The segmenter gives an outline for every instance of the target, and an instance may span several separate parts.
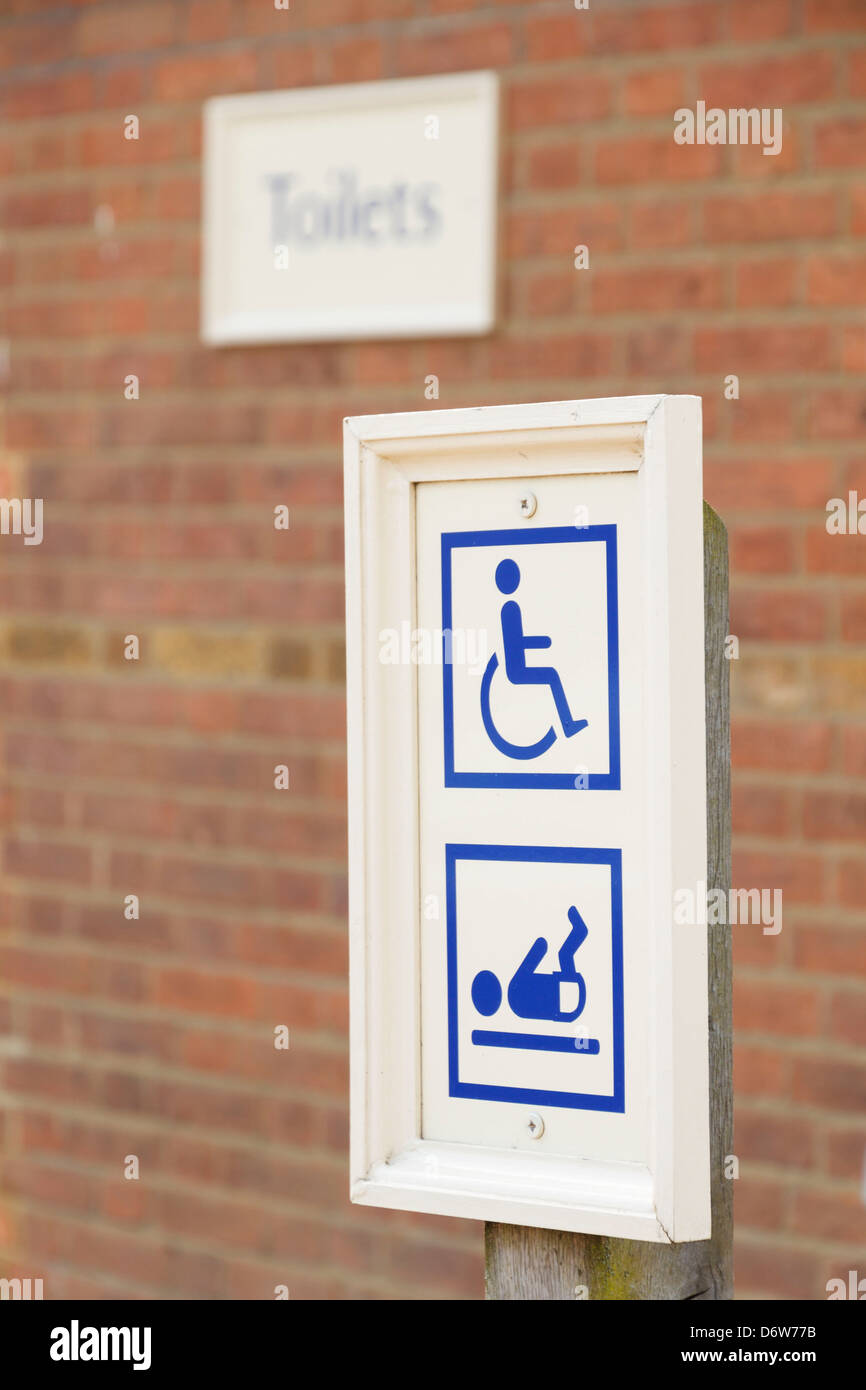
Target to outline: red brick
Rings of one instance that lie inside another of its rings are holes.
[[[833,975],[866,977],[866,928],[854,926],[801,926],[796,929],[795,952],[797,965],[805,971],[818,975],[828,974]]]
[[[633,115],[670,115],[683,104],[685,91],[685,71],[679,67],[663,68],[652,67],[627,73],[624,83],[624,100],[626,112]]]
[[[862,1049],[866,1044],[866,992],[841,991],[834,994],[829,1003],[832,1036],[841,1043]]]
[[[765,979],[760,981],[739,981],[734,993],[735,1027],[749,1032],[774,1033],[790,1036],[816,1036],[820,1030],[820,996],[816,990],[803,987],[792,987]]]
[[[860,1248],[866,1240],[866,1213],[857,1193],[841,1193],[800,1191],[795,1194],[792,1217],[793,1230],[827,1241]]]
[[[54,844],[33,840],[7,839],[5,849],[4,864],[7,874],[17,878],[42,880],[46,878],[74,884],[85,885],[91,883],[91,850],[85,845]]]
[[[94,79],[89,71],[74,71],[59,74],[54,77],[27,78],[8,84],[0,97],[0,110],[7,119],[45,118],[50,116],[70,114],[84,111],[92,105],[94,97]]]
[[[703,226],[705,239],[710,242],[742,242],[831,237],[838,227],[836,196],[834,192],[802,193],[763,190],[759,193],[707,197],[703,209]]]
[[[853,1109],[861,1111],[866,1103],[866,1067],[857,1063],[844,1062],[834,1058],[822,1060],[796,1056],[793,1061],[793,1099],[817,1108],[844,1111]]]
[[[749,371],[780,371],[826,370],[831,364],[831,341],[829,328],[823,325],[793,324],[777,325],[764,324],[751,328],[697,328],[694,339],[694,360],[698,371],[734,370],[738,373]]]
[[[356,382],[366,384],[382,384],[407,383],[413,379],[413,361],[403,344],[368,343],[359,345],[355,354],[355,363],[354,378]]]
[[[719,266],[702,261],[676,268],[660,267],[650,276],[643,269],[603,270],[593,272],[591,295],[593,312],[600,313],[670,311],[674,309],[705,310],[717,307],[722,299],[722,278]]]
[[[275,10],[272,5],[263,5],[257,0],[240,0],[244,33],[253,36],[285,33],[287,28],[328,29],[403,18],[412,13],[412,0],[292,0],[290,10]]]
[[[730,407],[730,431],[732,439],[752,445],[758,440],[768,443],[784,443],[795,438],[795,412],[799,402],[791,392],[786,390],[762,390],[751,394],[747,392]]]
[[[501,68],[512,60],[514,52],[514,38],[512,28],[506,23],[493,23],[433,30],[423,34],[400,33],[395,46],[394,61],[397,72],[402,75],[456,71],[477,68]]]
[[[856,257],[830,257],[822,255],[812,257],[808,265],[807,294],[809,302],[815,305],[849,305],[866,303],[866,256]]]
[[[859,714],[862,710],[862,702],[866,694],[866,664],[859,653],[844,650],[836,653],[820,653],[813,655],[809,663],[810,674],[815,682],[814,690],[816,701],[823,702],[824,707],[840,712]]]
[[[732,722],[732,758],[736,767],[799,773],[824,771],[829,767],[832,727],[822,722],[792,722],[751,720],[739,717]]]
[[[763,1108],[759,1110],[736,1106],[735,1111],[735,1131],[738,1153],[744,1163],[760,1162],[795,1169],[807,1169],[815,1164],[815,1128],[811,1121],[783,1113],[768,1114]]]
[[[850,190],[851,210],[851,232],[856,235],[866,235],[866,186],[853,185]]]
[[[824,636],[827,625],[827,602],[824,597],[809,593],[773,590],[746,591],[741,587],[733,594],[731,608],[731,627],[741,638],[768,641],[814,641]]]
[[[535,189],[557,189],[573,187],[579,184],[582,148],[580,142],[571,141],[553,143],[535,147],[527,154],[528,184]]]
[[[0,36],[0,69],[8,70],[53,64],[66,58],[72,42],[73,23],[70,18],[55,15],[30,22],[22,21],[5,26]]]
[[[507,238],[510,254],[517,258],[543,256],[559,256],[568,266],[573,267],[575,245],[585,245],[589,248],[591,264],[593,256],[618,247],[622,240],[622,211],[613,202],[583,204],[546,211],[519,211],[514,213],[507,227]]]
[[[738,1042],[734,1050],[734,1088],[737,1095],[781,1096],[787,1093],[787,1071],[783,1055],[776,1049],[745,1045]]]
[[[153,95],[156,100],[166,102],[194,102],[208,96],[252,88],[256,83],[256,54],[249,50],[240,49],[231,53],[209,54],[164,59],[156,65],[153,75]]]
[[[806,33],[820,33],[824,34],[866,31],[866,17],[858,0],[805,0],[804,26]]]
[[[836,56],[832,51],[822,51],[810,48],[807,52],[746,62],[717,63],[699,68],[698,77],[699,90],[708,107],[750,108],[755,106],[757,92],[763,108],[778,107],[784,110],[783,122],[787,115],[787,107],[796,103],[825,100],[833,95],[835,88]]]
[[[814,134],[814,157],[816,169],[830,169],[862,166],[866,161],[866,119],[847,117],[829,119],[817,125]]]
[[[112,59],[111,66],[103,71],[96,104],[100,109],[122,108],[122,115],[138,112],[138,105],[146,102],[149,89],[149,73],[147,67],[136,63],[133,56],[126,62]]]
[[[789,529],[778,527],[729,528],[729,547],[732,564],[736,573],[752,573],[781,574],[788,573],[795,568],[795,550],[794,537]]]
[[[527,56],[530,62],[559,61],[581,55],[587,50],[589,24],[587,14],[572,9],[572,13],[530,16],[526,23]]]
[[[813,791],[805,802],[804,831],[807,837],[814,840],[826,839],[841,840],[862,840],[866,826],[866,795],[855,793],[842,793]]]
[[[866,1130],[862,1125],[858,1128],[845,1128],[831,1129],[829,1133],[827,1171],[833,1176],[846,1178],[861,1182],[866,1152]]]
[[[735,851],[733,881],[735,887],[781,890],[786,904],[815,903],[822,901],[825,895],[826,871],[824,863],[817,855],[802,852],[761,852],[739,848]]]
[[[763,971],[772,971],[786,968],[789,954],[787,938],[790,934],[785,931],[775,934],[765,934],[761,925],[750,923],[733,933],[732,951],[733,965],[736,979],[744,971],[753,968]]]
[[[862,576],[866,576],[866,546],[862,545],[863,533],[831,535],[824,528],[809,531],[806,538],[806,568],[810,573]]]
[[[857,324],[844,326],[842,337],[842,366],[845,371],[856,372],[866,372],[866,326]]]
[[[93,200],[85,189],[60,189],[41,192],[28,192],[17,194],[9,194],[4,203],[4,219],[7,228],[24,228],[62,224],[89,223],[93,213]]]
[[[534,316],[558,315],[570,312],[574,306],[576,291],[576,280],[575,271],[541,273],[531,277],[525,289],[527,311]]]
[[[608,114],[612,103],[611,87],[608,79],[601,75],[590,72],[578,82],[572,79],[542,78],[515,82],[509,87],[507,95],[507,115],[509,127],[517,131],[552,125],[572,126],[567,133],[574,137],[573,123],[596,120]]]
[[[330,58],[332,79],[336,82],[347,82],[379,79],[385,74],[385,54],[383,44],[379,38],[371,38],[350,39],[335,43],[331,50]]]
[[[763,143],[745,143],[731,146],[732,176],[737,179],[760,180],[768,187],[776,185],[787,176],[800,174],[807,165],[808,134],[800,113],[792,115],[787,106],[782,121],[782,136],[780,145],[773,154],[765,154]]]
[[[838,389],[815,392],[809,401],[808,423],[809,435],[814,438],[842,439],[862,437],[863,424],[866,419],[866,393],[861,389],[851,390]]]
[[[137,53],[169,45],[174,41],[176,25],[176,8],[167,0],[150,0],[150,3],[134,3],[126,5],[122,11],[107,9],[103,6],[82,15],[78,21],[75,41],[79,52],[84,55],[133,50]]]
[[[629,371],[639,374],[645,372],[678,371],[685,370],[689,357],[687,333],[681,327],[662,324],[632,331],[628,334],[626,348]]]
[[[866,96],[866,47],[852,50],[848,59],[848,90],[852,96],[862,97]]]
[[[861,500],[866,493],[866,461],[860,456],[855,456],[845,468],[843,479],[842,491],[854,490],[859,493]]]
[[[764,0],[760,7],[756,7],[751,0],[733,0],[728,10],[731,38],[751,44],[760,40],[786,36],[791,33],[794,25],[794,12],[792,0]]]
[[[787,1189],[785,1185],[768,1179],[754,1177],[749,1172],[741,1173],[734,1187],[735,1218],[738,1232],[745,1228],[756,1229],[776,1230],[783,1226],[787,1203]]]
[[[108,122],[102,121],[97,125],[83,127],[77,134],[74,145],[79,163],[85,166],[115,166],[126,167],[132,164],[164,164],[174,159],[185,158],[193,143],[190,125],[175,121],[146,121],[137,140],[124,139],[122,122],[117,118]]]
[[[790,832],[793,822],[793,806],[791,794],[784,790],[752,784],[737,783],[733,790],[733,825],[734,833],[782,837]]]
[[[97,1203],[92,1181],[84,1175],[58,1169],[45,1168],[12,1160],[4,1164],[4,1186],[14,1197],[34,1200],[39,1205],[67,1207],[73,1211],[92,1212]]]
[[[849,776],[866,777],[866,728],[856,727],[848,727],[843,730],[841,764]]]
[[[184,22],[184,40],[192,44],[215,42],[232,37],[234,33],[233,14],[234,8],[232,0],[190,0]]]
[[[677,145],[671,136],[631,136],[627,138],[601,139],[597,145],[594,165],[596,178],[599,184],[637,184],[648,181],[681,182],[715,177],[720,173],[723,161],[720,147],[705,145]]]
[[[823,517],[827,498],[833,494],[834,470],[830,460],[819,456],[805,459],[799,458],[783,462],[769,462],[759,459],[745,461],[733,460],[716,460],[709,466],[714,504],[726,508],[744,504],[754,509],[801,508],[819,511]]]
[[[821,1265],[816,1254],[791,1247],[789,1243],[769,1244],[755,1244],[744,1234],[736,1243],[736,1263],[739,1297],[767,1297],[774,1299],[814,1299],[826,1296],[821,1279]]]
[[[636,247],[649,249],[684,246],[691,241],[694,205],[691,200],[675,198],[666,198],[657,200],[636,200],[631,203],[629,209],[630,244]]]
[[[280,87],[294,87],[313,83],[316,79],[318,71],[318,54],[315,45],[292,44],[276,47],[268,51],[266,60],[268,64],[266,71],[268,84]]]
[[[560,377],[564,379],[575,379],[587,376],[603,375],[611,369],[611,341],[598,334],[585,334],[568,337],[547,337],[539,341],[527,336],[512,340],[500,339],[490,347],[490,369],[493,377]]]
[[[619,54],[624,52],[687,49],[704,46],[722,38],[725,28],[722,13],[716,6],[699,3],[684,4],[655,6],[626,13],[611,11],[594,12],[590,46],[593,53]]]

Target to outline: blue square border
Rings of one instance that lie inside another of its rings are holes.
[[[625,1113],[622,888],[622,853],[619,849],[453,844],[445,844],[446,877],[447,981],[449,1096],[619,1113]],[[611,938],[613,1013],[612,1027],[613,1047],[613,1094],[603,1095],[517,1088],[462,1082],[459,1075],[456,867],[460,859],[491,861],[604,864],[611,870]]]
[[[445,787],[502,788],[531,788],[582,790],[621,790],[619,673],[617,527],[613,523],[579,527],[570,526],[515,530],[474,531],[441,533],[443,664],[444,782]],[[567,773],[457,772],[454,765],[453,695],[453,669],[448,657],[448,639],[452,626],[451,554],[454,549],[463,546],[521,545],[549,543],[577,543],[602,540],[606,547],[609,754],[609,771],[605,773],[588,773],[584,787],[577,788],[575,775]]]

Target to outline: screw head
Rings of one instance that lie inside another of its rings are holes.
[[[525,518],[529,518],[533,516],[537,509],[537,498],[530,490],[521,495],[519,502],[519,508],[521,515]]]
[[[537,1112],[533,1112],[528,1118],[527,1123],[527,1132],[532,1139],[540,1139],[544,1133],[545,1127],[544,1120]]]

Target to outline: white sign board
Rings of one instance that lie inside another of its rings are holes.
[[[700,401],[690,397],[642,397],[361,418],[346,421],[353,1199],[358,1202],[656,1241],[701,1239],[710,1234],[706,928],[675,921],[674,893],[707,881]]]
[[[228,343],[485,333],[494,323],[497,154],[497,79],[491,72],[216,98],[205,105],[202,332],[208,343]]]

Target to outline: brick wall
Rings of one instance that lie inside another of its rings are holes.
[[[350,1208],[346,1199],[346,1007],[340,432],[343,414],[425,407],[424,376],[439,375],[442,406],[656,391],[700,392],[705,401],[707,495],[729,525],[732,560],[736,882],[784,890],[784,930],[736,929],[738,1283],[740,1295],[822,1298],[828,1277],[866,1266],[866,1214],[859,1193],[866,1129],[866,792],[866,540],[825,534],[826,499],[866,487],[862,443],[866,405],[866,4],[861,0],[717,0],[669,4],[595,0],[581,13],[566,0],[294,0],[288,13],[263,0],[114,0],[104,3],[5,0],[0,25],[3,333],[12,342],[0,460],[3,495],[45,498],[45,542],[38,548],[4,537],[0,546],[0,678],[3,871],[0,946],[0,1254],[2,1273],[45,1277],[46,1297],[270,1297],[281,1282],[297,1297],[480,1297],[479,1227]],[[197,341],[201,101],[214,93],[494,67],[504,82],[501,325],[481,340],[206,349]],[[783,107],[784,151],[673,144],[673,109],[696,103]],[[273,790],[274,764],[291,765],[291,792]],[[275,504],[291,506],[291,533],[273,531]],[[291,1027],[290,1052],[273,1051],[274,1025]],[[591,270],[572,269],[574,244],[590,246]],[[140,636],[141,660],[123,660],[125,635]],[[121,138],[127,113],[141,120],[139,142]],[[140,894],[140,920],[124,920],[123,899]],[[141,400],[124,400],[126,375],[140,376]],[[140,1181],[123,1178],[127,1154],[139,1155]],[[723,396],[728,375],[739,376],[739,400]]]

